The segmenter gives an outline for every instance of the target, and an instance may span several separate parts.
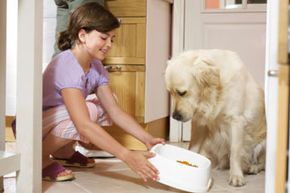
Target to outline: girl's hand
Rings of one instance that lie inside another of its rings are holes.
[[[158,171],[147,159],[155,156],[155,154],[151,152],[130,151],[129,151],[128,152],[124,161],[129,167],[141,177],[143,178],[144,182],[147,182],[147,179],[150,178],[153,180],[157,180],[159,178],[158,176],[159,172]]]
[[[161,144],[165,144],[165,140],[162,138],[152,138],[146,142],[145,143],[145,144],[149,151],[154,145],[161,143]]]

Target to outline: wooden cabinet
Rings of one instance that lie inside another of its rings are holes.
[[[114,64],[133,65],[140,64],[144,65],[145,63],[146,36],[146,17],[136,17],[126,18],[122,17],[121,19],[120,17],[121,25],[116,34],[116,37],[114,41],[113,46],[108,55],[104,63],[107,64]]]
[[[121,25],[117,32],[113,47],[104,62],[109,72],[110,78],[110,82],[113,92],[117,95],[119,103],[124,110],[130,114],[143,126],[145,130],[157,137],[168,138],[169,93],[166,90],[164,79],[164,73],[167,61],[170,57],[171,25],[171,4],[166,1],[160,0],[108,0],[106,3],[107,8],[116,16],[120,19]],[[124,145],[131,149],[143,149],[146,147],[137,140],[124,132],[116,126],[112,126],[107,130]]]

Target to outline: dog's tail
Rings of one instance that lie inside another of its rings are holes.
[[[265,154],[266,148],[266,139],[264,139],[254,147],[254,150],[252,156],[252,163],[254,164],[258,164],[259,162],[259,160],[260,156]]]

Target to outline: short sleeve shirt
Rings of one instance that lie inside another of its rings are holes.
[[[103,66],[103,65],[100,61],[96,59],[91,62],[90,66],[90,70],[86,73],[78,62],[71,50],[66,50],[57,55],[49,64],[44,72],[43,77],[43,110],[47,110],[49,108],[64,104],[61,94],[61,90],[67,88],[73,88],[80,89],[82,92],[85,99],[89,94],[94,93],[99,86],[106,85],[108,84],[108,74],[107,70]]]

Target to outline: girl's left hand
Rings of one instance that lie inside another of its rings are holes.
[[[165,140],[162,138],[152,138],[145,143],[145,144],[148,150],[149,150],[155,145],[161,143],[161,144],[165,144]]]
[[[155,156],[155,154],[151,152],[132,151],[128,151],[124,157],[124,159],[123,161],[135,172],[141,177],[143,178],[144,182],[147,182],[148,177],[149,178],[153,180],[157,180],[159,179],[158,175],[159,173],[157,169],[147,160]]]

